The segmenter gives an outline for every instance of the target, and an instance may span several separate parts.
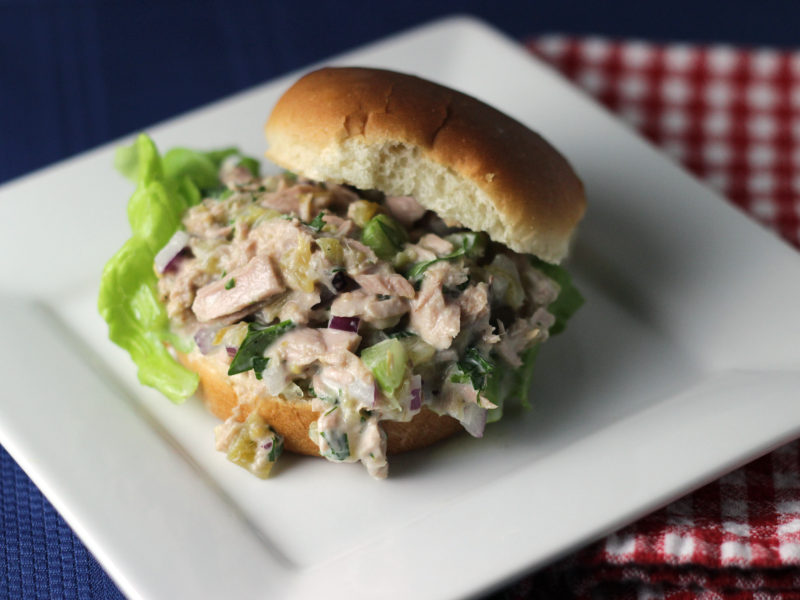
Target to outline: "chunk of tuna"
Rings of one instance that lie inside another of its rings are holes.
[[[410,328],[415,332],[425,341],[433,346],[438,350],[448,349],[460,330],[460,309],[457,303],[448,303],[443,294],[443,283],[448,277],[448,262],[434,264],[425,274],[421,289],[414,300],[410,301],[411,310]]]
[[[500,334],[500,341],[495,347],[498,354],[512,366],[517,367],[521,366],[522,362],[519,356],[523,351],[537,343],[545,341],[549,335],[549,329],[555,321],[555,317],[544,309],[540,308],[528,319],[517,318],[509,330]]]
[[[425,214],[426,209],[422,206],[411,196],[387,196],[385,202],[393,218],[395,219],[406,227],[410,227]]]
[[[369,323],[379,325],[388,320],[395,319],[409,311],[408,301],[402,298],[394,296],[386,300],[379,300],[374,294],[368,294],[363,290],[356,290],[352,292],[343,293],[335,299],[331,306],[331,316],[358,317]]]
[[[320,302],[320,293],[316,291],[307,293],[299,291],[292,291],[287,300],[280,310],[279,317],[281,321],[288,319],[292,320],[296,324],[307,324],[314,314],[313,307]]]
[[[425,234],[419,241],[418,245],[430,250],[441,256],[449,254],[453,252],[454,248],[453,244],[442,238],[434,234]]]
[[[234,271],[219,281],[210,284],[198,290],[192,308],[199,321],[206,322],[239,311],[252,304],[283,291],[285,287],[279,278],[272,264],[270,257],[265,255],[257,255],[243,267]]]
[[[261,205],[278,211],[285,214],[294,214],[306,221],[314,218],[321,210],[329,205],[331,198],[330,194],[321,193],[318,187],[311,185],[297,185],[269,194],[265,194],[260,201]]]
[[[461,322],[462,328],[469,327],[478,322],[488,318],[490,313],[490,307],[488,295],[488,287],[486,283],[481,282],[476,285],[468,287],[458,298],[457,301],[461,310]]]
[[[372,294],[391,296],[397,296],[405,298],[412,298],[416,295],[413,287],[405,277],[395,273],[390,274],[368,274],[354,275],[353,278],[362,288],[366,292]]]

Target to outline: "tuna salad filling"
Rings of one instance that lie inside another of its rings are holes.
[[[382,422],[409,422],[422,411],[453,416],[473,436],[482,437],[486,424],[501,418],[505,403],[515,398],[527,409],[533,367],[541,342],[560,331],[583,301],[564,269],[521,254],[424,209],[415,199],[304,179],[290,173],[262,178],[258,161],[231,148],[206,152],[174,147],[162,157],[150,138],[142,133],[132,146],[119,148],[114,165],[137,185],[127,207],[132,236],[104,267],[97,308],[109,326],[109,338],[130,353],[141,383],[156,388],[176,404],[185,401],[198,387],[200,375],[179,362],[174,350],[188,356],[190,364],[203,359],[223,376],[227,374],[239,401],[231,417],[216,429],[217,447],[232,461],[260,477],[267,477],[285,442],[255,408],[264,398],[279,397],[284,401],[309,403],[318,417],[307,433],[321,455],[334,462],[362,462],[375,478],[387,476],[387,439]]]
[[[516,373],[547,337],[557,318],[547,309],[559,297],[560,287],[537,262],[426,210],[411,197],[395,197],[287,174],[260,178],[245,167],[226,163],[219,172],[224,188],[185,211],[180,228],[156,257],[159,294],[175,334],[196,340],[195,351],[224,362],[240,399],[277,395],[288,401],[310,401],[319,418],[308,431],[321,455],[334,462],[362,462],[372,476],[381,478],[387,475],[386,440],[381,421],[409,421],[424,408],[458,419],[470,434],[481,438],[486,422],[500,417],[510,378],[521,384]],[[217,429],[217,447],[256,473],[276,459],[283,441],[256,414],[239,424],[238,413]],[[249,461],[241,458],[244,435],[253,451]]]

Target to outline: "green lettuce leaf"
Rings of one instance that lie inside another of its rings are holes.
[[[556,320],[554,324],[549,330],[550,335],[556,335],[564,330],[569,319],[586,301],[574,285],[568,272],[562,267],[545,262],[531,255],[531,265],[555,281],[561,289],[556,301],[549,305],[547,310],[555,316]]]
[[[163,159],[164,172],[167,178],[176,181],[186,177],[190,178],[200,190],[210,189],[219,185],[218,173],[219,165],[206,154],[185,148],[173,148],[166,153]]]
[[[505,404],[507,400],[511,399],[518,388],[519,375],[515,369],[502,360],[495,361],[495,367],[489,378],[483,394],[488,400],[498,407],[488,411],[487,418],[487,423],[497,422],[502,417]]]
[[[521,405],[527,410],[531,409],[530,399],[529,401],[530,390],[533,378],[535,363],[539,353],[540,343],[522,352],[521,358],[523,363],[517,370],[518,380],[515,392],[520,401]]]
[[[157,278],[153,267],[155,255],[169,240],[181,225],[181,216],[188,206],[185,195],[186,183],[169,180],[165,175],[161,158],[150,137],[141,134],[133,145],[116,156],[127,156],[128,171],[136,173],[137,187],[128,205],[128,216],[133,235],[105,266],[101,280],[98,309],[108,324],[110,339],[129,352],[139,369],[138,377],[143,384],[156,388],[174,402],[180,403],[194,392],[199,380],[196,374],[177,363],[163,345],[168,341],[183,351],[192,347],[170,331],[166,311],[158,301]]]
[[[218,171],[222,162],[231,155],[238,155],[242,164],[257,176],[260,166],[257,160],[242,155],[234,148],[203,152],[182,148],[172,149],[162,158],[151,139],[142,133],[131,146],[118,148],[114,164],[121,173],[136,183],[136,189],[128,204],[128,217],[133,235],[106,265],[101,280],[98,309],[108,324],[110,339],[129,352],[138,367],[138,377],[143,384],[156,388],[174,402],[181,403],[195,391],[199,380],[198,376],[178,363],[165,348],[164,342],[169,342],[180,351],[189,352],[194,344],[171,332],[165,308],[158,302],[157,277],[153,267],[155,256],[181,226],[182,214],[190,207],[199,203],[206,191],[220,186]]]
[[[254,158],[241,155],[238,149],[234,147],[204,152],[179,147],[170,149],[163,158],[163,166],[166,177],[171,180],[178,181],[187,178],[200,190],[204,191],[213,189],[219,186],[218,172],[223,162],[231,156],[238,156],[237,166],[244,166],[257,178],[260,172],[260,162]]]
[[[147,242],[138,236],[133,236],[107,264],[102,277],[98,307],[100,313],[109,325],[109,339],[128,351],[139,368],[138,375],[140,382],[157,389],[174,402],[179,403],[195,392],[198,382],[198,376],[176,362],[162,343],[168,341],[181,345],[181,340],[170,332],[166,312],[157,299],[157,280],[153,271],[153,255]]]
[[[489,378],[486,388],[485,395],[492,403],[497,404],[498,408],[489,410],[486,422],[494,422],[502,418],[505,402],[516,397],[524,409],[531,410],[530,393],[536,360],[540,349],[540,343],[522,352],[521,359],[523,364],[515,369],[502,360],[496,360],[494,371]],[[549,331],[550,335],[556,335],[564,330],[567,322],[586,301],[572,282],[571,277],[564,268],[544,262],[535,257],[529,257],[533,266],[558,283],[561,289],[556,301],[549,305],[548,311],[555,316],[556,321]]]

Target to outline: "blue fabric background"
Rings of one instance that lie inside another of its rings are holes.
[[[96,0],[0,0],[0,183],[307,64],[435,18],[454,13],[473,13],[519,39],[548,31],[668,41],[676,40],[790,47],[800,47],[800,3],[789,0],[648,0],[474,1],[436,0],[381,3],[365,0],[351,2],[295,0],[100,1]],[[0,598],[118,599],[122,595],[46,500],[4,450],[0,449]]]

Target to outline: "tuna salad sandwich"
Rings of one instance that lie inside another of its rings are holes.
[[[287,172],[262,178],[258,162],[231,149],[207,152],[176,148],[161,156],[147,135],[117,153],[117,166],[138,184],[127,211],[134,235],[105,267],[98,304],[113,341],[129,351],[139,370],[139,379],[180,403],[198,390],[211,411],[224,422],[216,430],[216,448],[259,477],[266,477],[283,449],[339,462],[361,462],[374,478],[388,475],[387,455],[426,446],[462,430],[481,438],[486,425],[502,417],[504,404],[514,398],[527,408],[532,372],[540,344],[559,331],[583,300],[559,264],[585,208],[583,186],[565,159],[541,137],[509,117],[469,96],[407,74],[362,68],[328,68],[308,74],[294,84],[277,103],[266,126],[267,157]]]

